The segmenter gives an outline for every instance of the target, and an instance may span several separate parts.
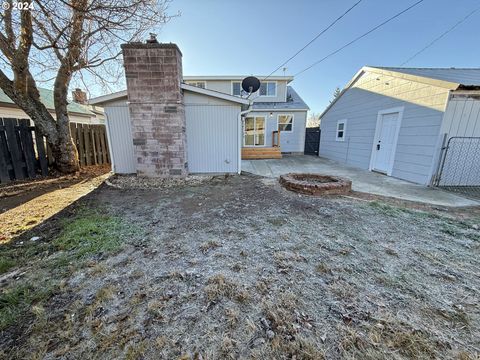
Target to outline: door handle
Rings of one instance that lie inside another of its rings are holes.
[[[378,149],[376,150],[380,150],[380,144],[377,144],[376,148]]]

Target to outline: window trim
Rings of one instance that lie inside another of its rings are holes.
[[[266,98],[270,98],[277,97],[278,89],[278,81],[267,81],[263,82],[267,84],[269,83],[275,83],[275,94],[273,95],[261,95],[260,92],[260,88],[257,90],[259,97]],[[268,85],[267,86],[267,93],[268,91]]]
[[[192,80],[184,82],[188,85],[194,86],[200,88],[202,88],[196,85],[199,83],[203,83],[204,85],[203,89],[207,89],[207,81],[203,80],[198,81]]]
[[[347,128],[347,119],[342,119],[337,121],[336,128],[335,137],[336,141],[340,142],[344,142],[345,140]],[[338,137],[338,135],[339,131],[343,131],[343,137]],[[343,124],[343,130],[339,130],[339,124]]]
[[[295,121],[295,117],[293,113],[280,113],[278,114],[277,115],[277,131],[281,131],[279,129],[279,120],[280,116],[291,116],[292,118],[292,123],[291,130],[281,130],[282,133],[287,132],[285,133],[289,133],[293,132],[294,128]]]

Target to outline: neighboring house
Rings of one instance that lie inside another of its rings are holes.
[[[99,108],[94,108],[86,104],[82,104],[74,101],[68,104],[68,109],[70,122],[74,123],[95,124],[104,124],[105,120],[103,113],[103,109]],[[0,118],[10,118],[27,119],[30,117],[22,110],[0,89]],[[54,118],[56,117],[54,108],[53,91],[39,87],[40,97],[41,101],[47,108]],[[78,88],[76,91],[80,91]]]
[[[309,108],[301,98],[289,84],[293,80],[293,76],[271,76],[267,78],[263,76],[257,76],[261,81],[260,89],[249,97],[241,88],[241,81],[247,76],[184,76],[183,79],[186,84],[205,89],[249,99],[253,101],[252,112],[245,116],[243,123],[243,158],[250,158],[281,157],[281,153],[303,154],[304,150],[306,121]],[[277,142],[280,137],[280,144]]]
[[[349,165],[382,173],[398,178],[425,185],[480,185],[480,69],[391,68],[365,66],[359,71],[321,115],[321,137],[318,155]]]

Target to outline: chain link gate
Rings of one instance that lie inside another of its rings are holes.
[[[451,137],[444,148],[439,170],[438,175],[435,181],[436,186],[452,191],[475,197],[480,199],[480,137]]]

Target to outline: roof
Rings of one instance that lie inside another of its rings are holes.
[[[212,75],[210,76],[206,75],[201,76],[183,76],[184,81],[202,81],[215,80],[240,81],[247,77],[246,75]],[[285,81],[290,82],[295,78],[292,76],[268,76],[268,81],[269,80],[274,81]],[[263,79],[267,78],[266,74],[265,76],[255,75],[259,79]]]
[[[309,110],[309,107],[291,86],[287,86],[287,102],[254,102],[252,108],[255,110],[283,110],[281,109],[290,110]]]
[[[240,97],[216,91],[213,90],[200,88],[195,86],[182,83],[180,87],[184,90],[193,92],[222,99],[225,100],[247,105],[249,104],[249,100]],[[115,93],[105,95],[90,99],[89,104],[96,105],[105,106],[106,103],[119,100],[124,98],[127,99],[127,90],[123,90]]]
[[[52,90],[42,88],[38,88],[40,95],[40,100],[45,106],[49,110],[55,110],[54,103],[54,99]],[[82,105],[74,102],[70,102],[67,107],[68,111],[72,113],[83,114],[90,116],[94,114]],[[0,88],[0,103],[3,103],[17,105],[3,92]]]
[[[442,87],[451,90],[458,90],[464,88],[476,88],[480,87],[480,68],[413,68],[391,67],[365,66],[361,68],[342,90],[338,96],[333,100],[321,114],[319,118],[323,117],[342,95],[346,91],[366,72],[370,72],[398,77],[413,81],[429,84],[435,86]]]
[[[182,89],[209,96],[215,97],[234,102],[247,105],[250,103],[247,99],[232,95],[212,90],[198,87],[195,86],[182,83],[181,86]]]
[[[127,90],[123,90],[121,91],[120,91],[109,94],[104,95],[89,99],[88,103],[91,105],[105,106],[106,103],[119,100],[123,98],[127,99]]]
[[[378,68],[422,77],[456,83],[463,86],[480,86],[480,68],[411,68],[389,67],[374,67]]]

